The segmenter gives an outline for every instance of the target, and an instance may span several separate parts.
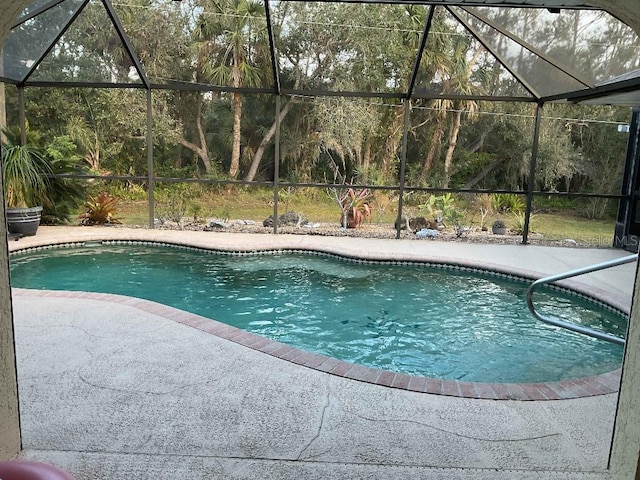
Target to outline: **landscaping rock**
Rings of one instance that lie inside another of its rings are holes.
[[[408,230],[415,233],[423,229],[439,230],[442,226],[437,222],[428,220],[424,217],[402,217],[400,229],[403,230]],[[394,226],[397,231],[398,228],[398,221],[396,221]]]
[[[229,224],[220,220],[212,220],[208,223],[210,228],[219,229],[224,229],[229,227]]]
[[[434,229],[427,228],[423,228],[416,233],[416,237],[419,238],[435,238],[439,235],[439,231]]]
[[[338,222],[322,222],[320,223],[306,223],[299,228],[294,225],[284,226],[278,229],[278,233],[283,234],[308,235],[367,238],[396,239],[397,231],[391,223],[369,224],[363,224],[354,229],[343,229]],[[483,231],[479,228],[472,228],[465,236],[457,236],[452,228],[439,225],[437,229],[427,229],[438,231],[437,237],[433,232],[424,232],[419,235],[403,229],[400,234],[401,239],[422,240],[426,238],[435,241],[445,241],[471,243],[483,243],[521,245],[523,240],[521,235],[512,234],[500,235],[494,235],[490,231]],[[207,224],[187,224],[181,229],[196,231],[204,231],[265,234],[265,227],[258,222],[254,225],[233,222],[226,228],[217,228],[211,227]],[[540,234],[529,232],[529,243],[537,245],[553,246],[575,248],[594,248],[593,243],[585,243],[570,239],[547,240]],[[166,221],[161,224],[156,223],[157,230],[181,230],[180,225],[175,222]],[[610,248],[608,244],[599,244],[594,247]],[[132,227],[135,228],[149,228],[145,224]],[[271,216],[269,222],[271,227],[273,226]],[[117,224],[112,228],[118,228]],[[129,224],[128,228],[132,228]]]
[[[289,211],[279,216],[277,226],[294,226],[299,227],[308,223],[308,222],[302,215],[297,212]],[[273,227],[274,223],[272,214],[268,218],[263,221],[263,227]]]
[[[308,223],[307,221],[302,215],[298,213],[293,211],[289,211],[279,216],[278,221],[279,226],[290,225],[294,225],[299,227],[300,225]]]

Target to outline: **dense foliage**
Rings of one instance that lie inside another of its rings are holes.
[[[37,132],[27,128],[24,145],[21,139],[21,132],[17,127],[2,130],[4,138],[2,152],[2,163],[6,206],[16,208],[43,206],[42,223],[67,223],[84,199],[85,187],[81,181],[68,178],[56,177],[53,175],[80,174],[85,170],[80,158],[76,153],[77,146],[66,136],[55,137],[48,142]]]
[[[152,91],[155,176],[225,179],[272,180],[275,173],[275,123],[281,124],[279,173],[281,181],[358,183],[373,185],[397,185],[403,138],[404,106],[396,101],[368,98],[283,96],[277,120],[274,95],[159,89]],[[422,6],[345,3],[272,2],[271,6],[283,88],[335,91],[399,92],[407,90],[428,9]],[[202,84],[271,88],[275,75],[267,55],[270,48],[264,5],[254,0],[184,0],[180,2],[134,0],[114,5],[150,79],[156,84],[193,81]],[[523,103],[425,99],[412,101],[408,124],[406,184],[410,187],[453,187],[514,190],[527,188],[534,126],[535,105]],[[146,129],[146,101],[143,89],[27,88],[27,116],[33,129],[50,138],[64,138],[73,142],[93,174],[147,176]],[[560,104],[545,106],[541,128],[535,187],[537,191],[619,193],[627,137],[616,126],[629,121],[629,108],[587,107]],[[415,84],[416,92],[470,95],[522,95],[523,87],[471,36],[462,30],[445,9],[437,9]],[[43,78],[125,82],[138,80],[135,68],[101,6],[97,4],[84,11],[47,58],[38,68],[37,76]],[[566,12],[550,32],[549,25],[529,33],[532,42],[565,58],[574,57],[598,79],[607,76],[598,60],[604,52],[586,48],[575,30],[599,12]],[[630,54],[635,38],[612,19],[603,23],[592,43],[612,46],[608,55],[627,68],[638,67],[639,58]],[[18,123],[17,90],[7,86],[7,111],[10,125]],[[527,10],[523,19],[511,21],[518,29],[541,22],[539,10]],[[596,217],[606,214],[606,200],[582,204],[586,214]],[[523,57],[513,59],[522,74],[544,69]]]

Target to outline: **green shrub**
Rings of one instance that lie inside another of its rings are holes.
[[[494,211],[503,213],[508,212],[518,213],[525,209],[525,203],[521,196],[514,194],[492,194],[492,207]]]
[[[521,235],[524,233],[525,226],[526,216],[524,212],[513,212],[512,215],[514,220],[512,229],[518,234]],[[529,231],[533,231],[533,221],[536,216],[532,214],[529,218]]]
[[[441,221],[451,216],[455,209],[455,199],[451,193],[447,193],[439,196],[430,195],[426,203],[419,206],[420,212],[422,214],[427,214],[431,220],[439,220]]]

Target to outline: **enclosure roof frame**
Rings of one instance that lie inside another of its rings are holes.
[[[104,6],[115,30],[132,62],[140,80],[130,82],[61,81],[31,80],[34,71],[84,8],[90,0],[85,0],[80,8],[64,26],[40,58],[32,64],[24,78],[13,78],[5,74],[0,76],[0,81],[20,87],[61,87],[166,89],[254,94],[329,96],[401,99],[477,99],[503,101],[524,101],[533,103],[594,101],[605,104],[614,102],[616,95],[636,92],[640,104],[640,82],[638,78],[610,82],[605,85],[595,85],[581,74],[498,24],[470,7],[497,7],[515,9],[545,8],[551,12],[556,13],[561,10],[581,10],[604,11],[587,1],[579,0],[374,0],[282,0],[286,2],[305,2],[310,3],[416,5],[428,8],[425,22],[413,66],[408,78],[406,90],[396,92],[348,91],[334,91],[314,89],[303,90],[287,89],[281,83],[279,63],[271,11],[273,0],[263,0],[271,66],[273,73],[273,86],[266,88],[205,84],[180,81],[158,82],[149,77],[110,0],[99,0]],[[473,38],[480,43],[521,86],[532,98],[519,95],[461,95],[453,93],[424,92],[416,88],[416,81],[436,8],[445,8]],[[585,88],[546,95],[539,91],[522,75],[477,30],[451,7],[457,7],[533,54],[566,76],[585,86]],[[16,28],[38,15],[48,11],[67,0],[53,0],[16,20],[12,27]]]

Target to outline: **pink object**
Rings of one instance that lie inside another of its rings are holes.
[[[0,462],[0,480],[76,480],[73,476],[68,473],[53,466],[44,463],[19,460]]]

